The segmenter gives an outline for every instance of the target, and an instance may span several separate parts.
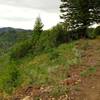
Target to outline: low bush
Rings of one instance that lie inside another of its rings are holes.
[[[84,38],[85,36],[84,29],[82,28],[77,28],[79,29],[70,30],[66,32],[66,42],[69,42],[80,39],[80,38]]]
[[[46,52],[51,48],[56,47],[60,44],[64,42],[64,34],[63,30],[62,25],[59,24],[57,25],[51,29],[49,30],[47,30],[41,33],[39,40],[37,41],[36,48],[35,47],[36,51],[40,52],[41,51],[46,51]]]
[[[100,35],[100,26],[96,27],[94,30],[94,34],[99,35]]]
[[[49,54],[48,52],[50,60],[54,60],[58,58],[59,57],[59,53],[56,51],[58,50],[52,49],[50,52]]]
[[[0,89],[6,92],[6,93],[10,93],[14,91],[13,90],[21,84],[21,74],[19,68],[14,64],[9,64],[2,73],[2,75],[0,77]]]
[[[12,49],[10,53],[10,58],[13,59],[19,59],[23,57],[28,54],[28,51],[29,53],[32,47],[32,43],[31,40],[27,40],[16,44]]]
[[[94,28],[88,28],[86,32],[87,39],[88,38],[92,39],[96,38],[96,35],[94,31]]]

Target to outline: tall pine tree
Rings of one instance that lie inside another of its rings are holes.
[[[64,22],[67,27],[66,26],[67,30],[69,30],[81,28],[84,34],[85,34],[86,30],[87,27],[95,23],[99,23],[100,21],[100,0],[61,0],[62,4],[60,6],[60,10],[62,14],[60,17],[65,20],[64,21]]]
[[[43,24],[40,17],[41,16],[37,17],[35,23],[33,31],[35,33],[41,33],[43,30]]]
[[[35,45],[37,41],[38,41],[40,36],[43,31],[43,26],[44,26],[41,20],[40,15],[38,18],[37,16],[35,23],[33,31],[33,44]]]

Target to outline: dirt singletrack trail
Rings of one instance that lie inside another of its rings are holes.
[[[91,66],[96,68],[96,73],[92,74],[94,75],[90,75],[87,77],[83,78],[82,83],[81,83],[77,86],[78,88],[78,90],[73,89],[70,96],[72,99],[70,100],[100,100],[100,38],[98,38],[94,40],[89,40],[86,45],[89,45],[85,48],[84,52],[84,56],[82,58],[82,66],[88,67],[92,67]],[[81,41],[81,44],[78,45],[81,47],[82,43]]]
[[[71,95],[69,96],[73,99],[70,100],[100,100],[100,70],[97,70],[99,71],[95,73],[97,74],[91,75],[92,76],[85,78],[87,79],[84,79],[82,83],[78,85],[78,91],[77,89],[76,91],[74,86],[74,90],[71,91]]]

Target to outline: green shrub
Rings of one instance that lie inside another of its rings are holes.
[[[94,30],[94,34],[99,35],[100,35],[100,26],[96,27]]]
[[[30,49],[32,51],[31,54],[32,52],[34,56],[40,54],[42,52],[47,52],[51,49],[50,48],[56,47],[65,41],[64,36],[65,38],[65,34],[64,33],[62,24],[57,24],[57,25],[52,28],[52,29],[41,32],[41,34],[35,34],[35,32],[33,38],[30,42],[29,40],[22,42],[16,44],[11,51],[10,56],[11,58],[15,59],[19,59],[23,57],[28,54],[29,51],[30,53]]]
[[[37,42],[35,50],[39,52],[43,51],[47,51],[51,48],[55,47],[64,42],[64,34],[63,30],[62,25],[59,24],[57,25],[51,29],[49,30],[47,30],[41,33],[39,40]]]
[[[29,40],[27,40],[16,44],[12,49],[10,53],[10,58],[13,59],[19,59],[23,57],[29,53],[32,47],[32,42]]]
[[[2,71],[2,75],[0,77],[0,89],[1,89],[7,93],[11,93],[14,89],[20,85],[21,81],[21,74],[19,69],[15,64],[11,64],[9,65],[8,65],[4,71],[3,73]]]
[[[59,54],[57,50],[53,49],[52,49],[49,54],[49,56],[50,60],[54,60],[58,58],[59,56]]]
[[[75,32],[73,31],[70,31],[66,32],[66,41],[69,42],[73,40],[75,40],[75,39],[77,36]]]
[[[88,28],[86,33],[87,37],[88,38],[92,39],[96,38],[96,35],[93,28]]]
[[[54,42],[56,46],[57,46],[65,42],[66,41],[65,38],[65,31],[62,24],[58,24],[54,27],[53,27],[51,31],[53,36],[53,42]],[[53,35],[53,34],[54,34],[55,35]]]
[[[51,31],[49,30],[45,31],[41,34],[41,35],[36,45],[36,49],[35,47],[36,51],[40,52],[48,49],[51,47],[53,47],[53,45],[50,35],[51,35]]]
[[[69,42],[80,39],[80,38],[84,38],[85,36],[85,34],[83,28],[80,28],[76,29],[70,30],[66,32],[66,38],[65,38],[67,42]]]

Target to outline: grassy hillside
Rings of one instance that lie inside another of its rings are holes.
[[[65,100],[68,98],[74,98],[74,100],[79,100],[82,98],[88,98],[88,100],[94,100],[98,98],[99,100],[99,95],[100,97],[98,90],[100,89],[99,84],[100,84],[99,77],[100,67],[99,69],[100,63],[100,55],[99,57],[100,51],[100,46],[99,41],[100,43],[100,36],[99,38],[92,40],[84,40],[84,39],[71,43],[67,44],[63,44],[61,45],[52,52],[50,52],[50,56],[48,58],[48,52],[47,54],[43,54],[32,59],[25,63],[25,66],[23,63],[24,70],[26,65],[28,67],[26,68],[27,74],[26,73],[27,78],[25,78],[25,81],[29,78],[31,77],[31,80],[33,80],[30,85],[29,84],[27,88],[27,85],[23,85],[25,90],[30,89],[28,90],[32,92],[24,92],[26,93],[25,96],[22,92],[23,96],[24,97],[28,97],[26,96],[30,93],[32,93],[33,94],[29,96],[36,99],[38,98],[42,98],[43,100],[51,98],[55,98],[55,100],[61,99],[64,98]],[[22,89],[20,89],[16,92],[19,94]],[[93,95],[95,95],[96,96],[92,96],[90,91],[93,91]],[[23,82],[26,83],[28,83],[27,82]],[[85,90],[86,88],[86,92]],[[34,92],[35,90],[35,94]]]
[[[6,33],[0,36],[0,40],[8,43],[3,50],[5,53],[0,56],[0,100],[6,100],[4,99],[13,100],[17,100],[15,99],[22,100],[20,99],[25,100],[22,98],[28,98],[35,100],[41,99],[44,100],[54,99],[55,100],[70,100],[68,99],[75,100],[79,100],[84,97],[89,98],[88,100],[92,100],[91,97],[91,91],[96,88],[98,90],[99,86],[99,82],[97,78],[99,75],[98,70],[99,72],[100,58],[100,37],[89,39],[89,38],[80,39],[76,39],[76,36],[71,33],[70,37],[71,41],[61,40],[63,39],[67,39],[63,37],[69,36],[68,33],[60,33],[62,32],[62,28],[61,26],[57,26],[53,28],[53,29],[45,31],[40,34],[35,34],[36,38],[31,39],[32,34],[27,32],[21,33],[19,32],[15,34],[11,33]],[[92,90],[88,87],[91,82],[93,86],[91,86]],[[85,88],[90,90],[86,93],[85,95]],[[97,84],[95,84],[93,79],[94,77],[96,82],[97,80]],[[97,91],[94,91],[94,95],[99,92]],[[94,100],[96,100],[97,96],[95,96]],[[88,32],[90,36],[91,36],[90,32]],[[98,87],[94,88],[94,85]]]
[[[4,66],[1,65],[1,68],[2,66],[5,71],[5,67],[9,66],[10,63],[11,68],[12,67],[14,66],[11,66],[12,65],[14,65],[21,69],[22,72],[21,72],[25,78],[25,80],[23,80],[26,85],[26,83],[29,84],[37,84],[41,83],[41,84],[46,82],[47,83],[47,80],[49,81],[48,78],[49,80],[49,70],[51,74],[51,72],[56,70],[59,66],[67,66],[64,68],[68,68],[69,65],[77,64],[79,62],[80,58],[80,52],[76,49],[75,44],[76,43],[72,43],[68,44],[63,44],[61,45],[57,48],[52,48],[50,52],[46,53],[43,53],[39,55],[34,57],[35,56],[31,57],[33,56],[27,56],[22,59],[12,62],[9,61],[9,57],[10,56],[6,55],[5,56],[1,58],[1,63],[0,64],[3,64]],[[58,79],[60,80],[60,78],[58,75]],[[62,75],[61,78],[64,78]],[[50,78],[54,78],[55,81],[55,78],[53,77]],[[46,81],[45,78],[46,80],[46,76],[47,78],[47,79]],[[6,57],[7,59],[7,60],[5,59]]]

